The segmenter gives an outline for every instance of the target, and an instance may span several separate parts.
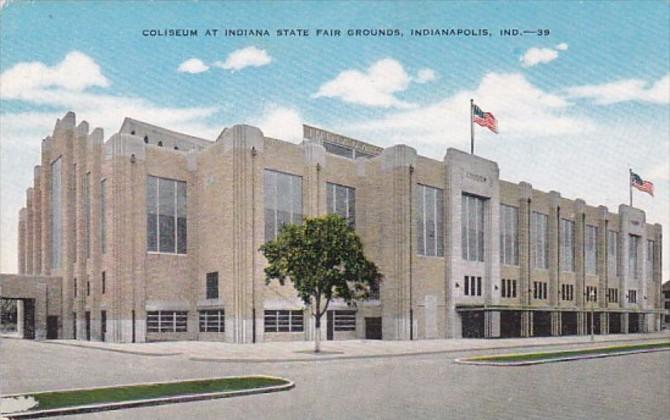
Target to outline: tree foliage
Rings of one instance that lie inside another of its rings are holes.
[[[380,282],[382,276],[376,265],[365,257],[362,242],[353,228],[349,226],[345,219],[337,215],[329,215],[305,219],[302,225],[284,225],[276,238],[261,246],[260,250],[268,260],[268,265],[265,269],[267,285],[276,278],[283,286],[288,278],[292,282],[300,297],[306,305],[312,305],[318,328],[320,318],[326,311],[332,299],[341,297],[349,306],[360,300],[367,299]]]

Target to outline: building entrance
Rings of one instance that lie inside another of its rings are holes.
[[[533,336],[551,336],[551,312],[545,311],[537,311],[533,313]]]
[[[561,312],[561,335],[576,335],[578,331],[577,326],[578,325],[577,320],[577,312]]]
[[[484,338],[485,332],[484,311],[468,311],[466,312],[461,312],[460,314],[462,322],[462,338]]]
[[[49,339],[57,339],[58,337],[58,316],[48,316],[47,319],[47,327],[46,338]]]
[[[86,340],[90,341],[91,339],[91,321],[90,312],[86,310],[85,315],[85,326]]]
[[[501,311],[500,328],[500,336],[503,338],[517,337],[521,337],[521,322],[522,312],[518,311]]]
[[[382,340],[382,317],[365,317],[365,339],[371,339]]]
[[[640,331],[640,314],[636,313],[629,313],[629,318],[628,316],[629,321],[628,330],[629,333],[639,333]]]

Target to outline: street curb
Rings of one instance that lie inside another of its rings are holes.
[[[534,344],[526,345],[519,345],[504,347],[492,347],[440,350],[417,352],[410,352],[390,354],[374,354],[354,356],[328,356],[324,357],[316,356],[312,358],[287,358],[279,359],[275,358],[253,359],[247,358],[243,359],[239,358],[219,358],[197,357],[188,357],[188,360],[203,362],[240,363],[288,363],[297,362],[301,363],[308,362],[330,362],[340,360],[373,359],[419,356],[479,351],[504,350],[522,348],[530,348],[556,346],[571,345],[581,345],[594,344],[589,341],[587,342]],[[612,343],[638,341],[644,341],[663,340],[667,338],[654,337],[656,338],[638,338],[607,340],[599,341],[596,343]]]
[[[561,362],[602,358],[624,356],[632,354],[650,353],[666,351],[670,351],[670,348],[662,348],[660,349],[649,349],[625,351],[613,353],[602,353],[554,358],[542,360],[510,362],[497,362],[475,361],[469,361],[466,359],[455,359],[455,363],[468,365],[489,366],[506,367],[527,366]]]
[[[45,341],[39,341],[39,343],[66,346],[85,349],[89,349],[105,351],[118,353],[122,353],[134,355],[147,356],[175,356],[183,354],[182,352],[163,353],[151,352],[146,352],[108,348],[99,347],[82,345],[70,343],[56,342],[58,341],[43,340]]]
[[[94,404],[71,407],[15,413],[0,413],[0,418],[15,419],[36,418],[77,414],[151,406],[225,398],[287,391],[296,387],[294,382],[284,378],[265,375],[246,375],[245,377],[261,377],[282,380],[287,382],[286,384],[243,390],[181,395],[172,397],[155,398],[111,403]],[[241,375],[232,377],[191,379],[165,382],[153,382],[134,384],[132,385],[140,385],[161,384],[200,380],[235,378],[241,378]],[[39,391],[39,393],[97,389],[102,387],[49,391]],[[24,393],[20,394],[4,395],[3,397],[29,396],[35,393]],[[129,385],[114,385],[118,386],[131,386]]]

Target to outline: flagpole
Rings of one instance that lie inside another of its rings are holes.
[[[629,179],[628,183],[629,189],[629,201],[630,207],[633,207],[633,199],[632,180],[632,170],[633,169],[629,168]]]
[[[473,99],[470,99],[470,118],[471,138],[471,154],[474,154],[474,132],[473,113]]]

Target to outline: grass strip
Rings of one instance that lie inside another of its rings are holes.
[[[559,351],[504,355],[482,356],[472,357],[465,360],[467,361],[505,362],[534,361],[570,357],[584,355],[625,353],[633,351],[653,349],[670,348],[670,342],[660,342],[656,343],[625,345],[605,347]]]
[[[37,393],[31,395],[40,403],[31,410],[44,410],[93,404],[121,402],[146,399],[170,397],[183,395],[254,389],[287,384],[290,382],[281,379],[264,377],[251,376],[249,377],[227,378],[166,383],[99,388],[95,389]]]

